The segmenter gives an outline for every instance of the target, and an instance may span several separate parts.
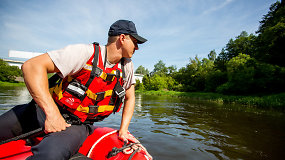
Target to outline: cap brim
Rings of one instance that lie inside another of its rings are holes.
[[[141,44],[147,41],[148,40],[136,34],[129,34],[132,36],[136,39],[138,44]]]

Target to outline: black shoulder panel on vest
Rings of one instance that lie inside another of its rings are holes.
[[[99,43],[98,42],[94,42],[91,44],[98,45],[99,47]]]
[[[92,70],[89,78],[85,86],[88,88],[91,83],[95,77],[96,75],[96,69],[98,68],[97,66],[99,55],[99,43],[95,42],[93,43],[95,48],[95,53],[92,66]]]
[[[122,57],[121,62],[122,75],[124,82],[126,78],[125,74],[124,63],[125,58],[123,58]]]
[[[54,87],[61,78],[58,74],[55,73],[53,76],[48,79],[49,87],[50,88]]]

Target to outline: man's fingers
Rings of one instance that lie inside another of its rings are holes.
[[[129,136],[128,139],[134,143],[138,143],[139,142],[135,137],[131,136]]]
[[[128,139],[124,136],[119,138],[125,143],[128,143]]]
[[[57,128],[54,127],[56,126],[50,126],[46,128],[45,129],[44,131],[46,134],[50,133],[63,131],[67,129],[67,128],[71,126],[71,124],[65,123],[66,124],[61,127]]]
[[[66,123],[66,127],[70,127],[71,125],[72,124]]]

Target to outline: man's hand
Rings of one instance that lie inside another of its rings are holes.
[[[138,143],[133,145],[129,148],[127,148],[123,150],[123,153],[128,154],[130,154],[137,149],[142,150],[144,150],[147,157],[151,160],[154,158],[148,153],[148,152],[145,147],[141,144],[140,143],[136,138],[129,133],[128,132],[128,131],[119,130],[118,135],[119,133],[119,139],[120,139],[125,142],[127,142],[131,141],[133,143]]]
[[[135,137],[128,133],[128,131],[119,130],[118,135],[119,139],[120,139],[125,142],[129,142],[130,141],[134,143],[140,142],[135,138]]]
[[[60,131],[66,130],[66,128],[71,126],[71,124],[66,123],[66,122],[63,117],[59,114],[60,115],[54,115],[47,117],[46,116],[45,125],[45,133],[59,132]]]

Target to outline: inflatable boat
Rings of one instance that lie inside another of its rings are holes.
[[[102,160],[130,160],[128,159],[137,160],[151,160],[152,158],[148,153],[146,149],[140,144],[131,143],[127,144],[118,139],[117,131],[111,128],[105,127],[94,127],[94,133],[87,137],[87,138],[75,156],[70,159],[75,160],[81,158],[75,158],[84,156],[87,160],[87,157],[91,159]],[[34,138],[29,138],[13,141],[0,145],[0,160],[23,160],[32,155],[31,148],[34,145],[38,144],[42,139],[42,137],[32,137]]]

